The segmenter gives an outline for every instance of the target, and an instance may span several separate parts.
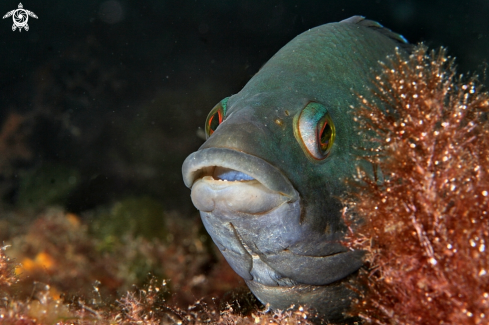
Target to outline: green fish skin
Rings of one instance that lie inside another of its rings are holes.
[[[209,114],[206,124],[208,140],[185,160],[182,169],[185,184],[192,189],[191,196],[193,203],[200,212],[205,227],[233,269],[242,277],[259,300],[275,309],[304,305],[315,308],[321,318],[331,321],[343,321],[354,294],[347,286],[362,265],[363,251],[349,251],[340,243],[347,229],[341,218],[341,205],[338,199],[346,190],[345,179],[355,174],[358,163],[356,146],[369,143],[355,132],[352,107],[358,103],[357,95],[370,96],[369,88],[379,66],[378,62],[395,53],[395,48],[410,48],[403,37],[390,31],[379,24],[359,16],[355,16],[341,22],[327,24],[308,30],[292,40],[271,58],[240,92],[220,102]]]

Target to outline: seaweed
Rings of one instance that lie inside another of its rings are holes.
[[[407,59],[399,52],[382,65],[383,73],[376,78],[373,99],[361,97],[356,119],[359,129],[372,144],[362,157],[374,165],[374,173],[359,168],[355,193],[345,203],[344,218],[351,230],[347,243],[350,248],[367,250],[368,268],[361,273],[360,279],[369,290],[358,300],[354,312],[368,323],[381,324],[482,324],[489,315],[489,260],[485,249],[489,238],[489,125],[486,120],[489,109],[489,95],[474,77],[457,76],[453,58],[447,56],[444,49],[429,52],[422,44]]]
[[[91,227],[97,236],[107,242],[111,242],[128,234],[134,237],[141,236],[148,239],[159,238],[165,239],[168,235],[168,231],[166,228],[166,220],[163,206],[157,201],[148,197],[129,197],[114,203],[107,213],[99,213],[93,221]]]
[[[0,289],[3,287],[9,287],[15,283],[16,283],[18,279],[15,275],[15,263],[6,255],[5,251],[9,246],[0,247]]]
[[[230,267],[205,235],[200,222],[184,220],[172,212],[162,213],[169,219],[164,223],[167,234],[164,240],[137,235],[128,228],[108,249],[105,245],[103,237],[92,229],[92,219],[105,215],[103,211],[92,211],[96,216],[79,216],[59,208],[51,207],[39,212],[18,210],[9,212],[10,216],[4,220],[6,225],[13,225],[12,231],[4,233],[0,239],[6,243],[0,252],[0,324],[217,324],[310,324],[308,311],[302,308],[283,311],[271,311],[261,306]],[[129,202],[147,202],[142,200],[129,199]],[[24,227],[16,227],[15,222],[21,223]],[[116,222],[112,217],[107,222]],[[125,200],[114,205],[122,204]]]
[[[19,187],[17,195],[17,205],[24,207],[29,207],[40,208],[57,204],[64,205],[71,192],[76,188],[80,181],[80,174],[76,169],[65,166],[61,164],[45,163],[36,168],[20,173],[20,178]]]

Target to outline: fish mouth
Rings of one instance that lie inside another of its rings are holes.
[[[206,148],[193,153],[187,157],[182,166],[182,172],[185,185],[192,190],[191,195],[192,201],[198,210],[205,212],[211,212],[217,209],[222,212],[254,214],[263,214],[287,202],[291,203],[297,200],[299,195],[285,175],[277,168],[259,157],[235,150],[226,148]]]

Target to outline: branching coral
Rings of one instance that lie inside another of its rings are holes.
[[[367,250],[370,272],[362,275],[369,292],[358,302],[357,312],[364,320],[377,324],[484,324],[489,317],[489,261],[486,248],[489,238],[489,126],[487,121],[489,109],[489,94],[481,89],[475,77],[468,79],[457,76],[452,58],[446,56],[445,50],[428,53],[424,46],[419,46],[407,60],[399,53],[382,65],[383,73],[376,78],[373,100],[362,97],[357,119],[361,132],[375,143],[366,155],[366,159],[383,172],[373,178],[364,171],[359,171],[360,187],[345,213],[345,219],[350,225],[357,214],[364,219],[364,224],[350,234],[349,247]]]

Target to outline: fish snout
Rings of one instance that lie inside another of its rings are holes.
[[[190,155],[185,161],[182,168],[183,177],[186,185],[190,188],[192,201],[196,208],[203,212],[211,212],[217,209],[222,212],[236,212],[248,214],[263,214],[277,207],[286,202],[295,202],[298,198],[298,193],[282,173],[277,168],[260,158],[230,149],[224,148],[207,148],[198,151]]]
[[[241,180],[229,181],[225,179],[215,178],[212,176],[205,176],[196,181],[192,187],[191,196],[192,201],[196,208],[203,212],[211,212],[215,209],[228,212],[239,212],[249,214],[258,214],[265,213],[275,208],[288,201],[286,197],[274,191],[272,191],[256,180],[239,181]]]

